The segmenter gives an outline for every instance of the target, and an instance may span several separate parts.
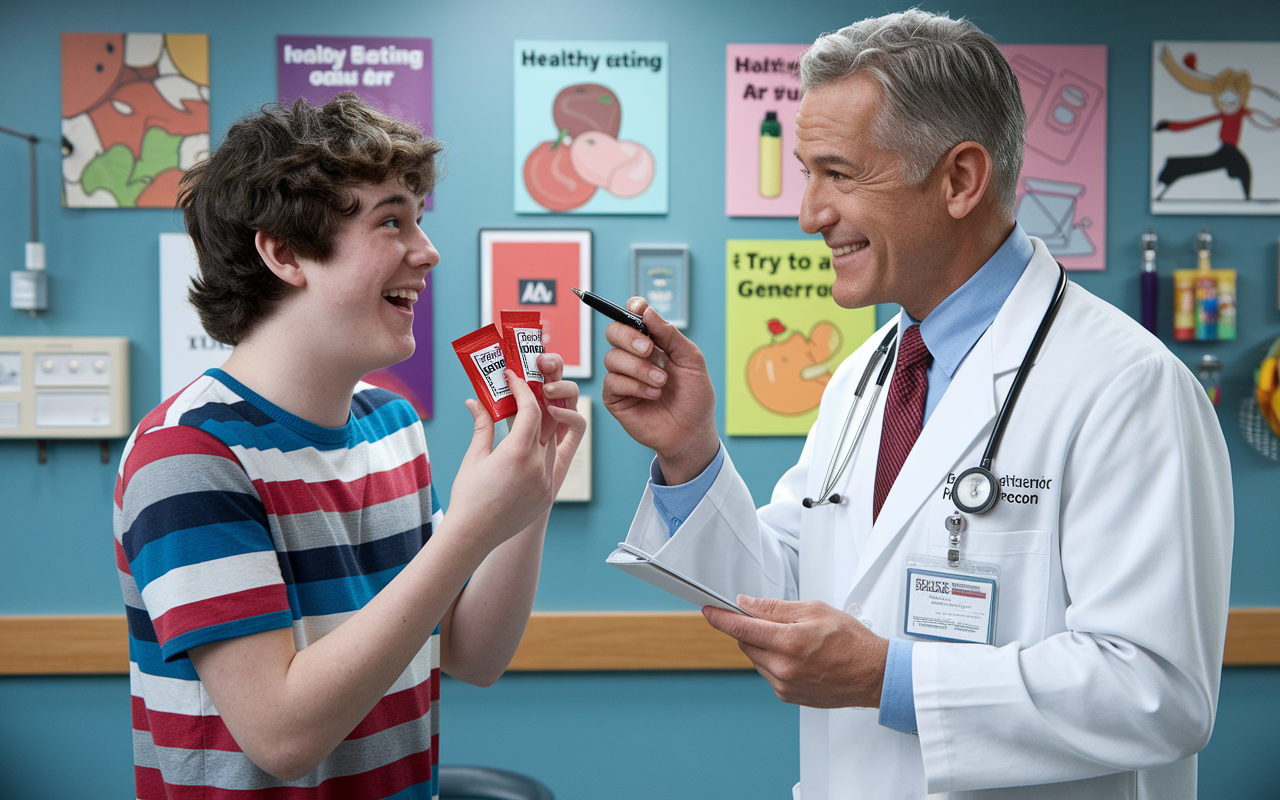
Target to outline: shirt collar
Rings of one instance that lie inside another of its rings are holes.
[[[1005,301],[1022,275],[1034,252],[1034,246],[1020,225],[1015,222],[1014,229],[1002,245],[973,276],[938,305],[923,322],[914,319],[903,308],[900,326],[903,330],[913,324],[920,324],[921,336],[933,359],[932,369],[942,369],[950,379],[974,345],[994,320]]]

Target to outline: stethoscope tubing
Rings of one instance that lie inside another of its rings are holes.
[[[839,503],[841,498],[831,492],[846,468],[868,423],[871,411],[893,363],[896,353],[898,324],[894,324],[870,358],[856,389],[853,403],[843,425],[829,464],[824,482],[824,487],[817,501],[806,497],[804,504],[806,508],[832,503]],[[863,412],[851,446],[846,452],[837,470],[836,464],[850,427],[854,413],[860,403],[870,377],[882,357],[885,358],[876,381]]]
[[[1065,268],[1058,262],[1060,274],[1051,303],[1040,323],[1016,374],[1012,385],[1000,411],[980,464],[983,469],[989,470],[1002,438],[1013,407],[1029,372],[1065,297],[1068,280]]]

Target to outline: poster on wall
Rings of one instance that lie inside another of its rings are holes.
[[[356,36],[315,36],[277,35],[278,97],[283,104],[302,97],[312,104],[322,104],[343,91],[352,91],[394,118],[413,124],[429,136],[432,132],[432,42],[431,38]],[[427,274],[425,290],[414,305],[415,352],[409,359],[368,375],[365,380],[401,394],[411,402],[424,420],[433,416],[433,331],[432,276]],[[433,195],[425,197],[425,210],[433,210]]]
[[[798,162],[793,155],[795,144],[794,122],[800,99],[799,59],[809,44],[727,44],[726,50],[725,177],[725,214],[731,217],[798,217],[805,181]]]
[[[1027,129],[1023,168],[1018,183],[1015,217],[1027,234],[1043,240],[1051,254],[1069,270],[1105,270],[1107,216],[1106,212],[1107,48],[1103,45],[1000,45],[1019,82],[1027,112]]]
[[[167,399],[178,392],[208,369],[221,366],[231,354],[232,346],[215,341],[204,331],[197,312],[187,299],[192,279],[198,275],[198,261],[191,238],[186,233],[161,233],[159,243],[160,267],[160,367],[161,397]]]
[[[62,204],[70,208],[175,208],[181,174],[207,155],[210,147],[208,37],[202,34],[100,33],[62,33],[61,38],[61,116],[63,160]]]
[[[666,214],[668,210],[668,47],[666,42],[517,40],[514,44],[514,208],[517,213],[544,214]]]
[[[837,306],[830,296],[834,278],[830,251],[821,239],[796,240],[727,240],[726,245],[726,432],[730,435],[806,435],[816,418],[822,393],[839,363],[875,331],[875,307],[850,310]]]
[[[283,104],[302,97],[312,104],[322,104],[345,90],[354,92],[391,116],[414,125],[428,135],[432,134],[432,40],[428,38],[389,37],[291,36],[277,36],[278,96]],[[428,196],[426,210],[433,209],[433,199]]]
[[[591,310],[572,292],[572,288],[591,290],[592,232],[587,230],[513,229],[481,229],[480,234],[480,326],[494,322],[500,310],[538,311],[541,316],[544,349],[562,356],[564,363],[564,378],[591,378]]]
[[[1155,41],[1152,50],[1151,214],[1208,214],[1273,215],[1280,212],[1280,42],[1215,42]]]

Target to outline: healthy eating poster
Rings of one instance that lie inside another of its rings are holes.
[[[514,210],[521,214],[665,214],[668,210],[668,120],[669,65],[667,42],[517,40],[514,44]]]

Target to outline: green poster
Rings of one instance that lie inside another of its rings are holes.
[[[875,329],[875,307],[851,310],[838,307],[830,297],[835,275],[831,267],[831,253],[821,239],[798,240],[727,240],[726,247],[726,429],[727,435],[805,435],[816,418],[820,397],[833,372]]]

